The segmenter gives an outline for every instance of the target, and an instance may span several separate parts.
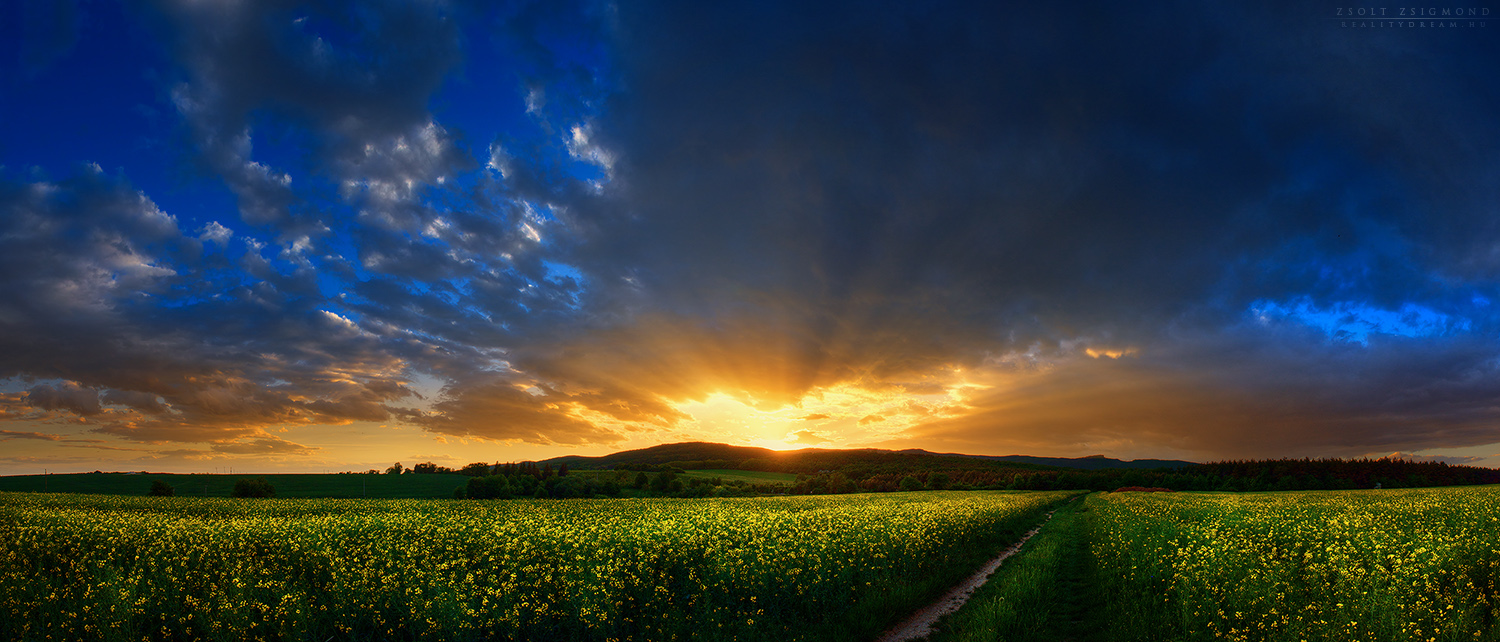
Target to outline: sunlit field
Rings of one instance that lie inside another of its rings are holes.
[[[1500,608],[1500,486],[1459,488],[1232,494],[1106,494],[1090,496],[1086,505],[1092,516],[1092,549],[1113,640],[1500,640]]]
[[[1063,492],[927,492],[891,494],[738,499],[528,500],[477,502],[418,500],[156,498],[0,493],[0,638],[29,640],[60,639],[560,640],[693,639],[719,640],[865,639],[941,591],[1040,519],[1044,512],[1071,495]]]

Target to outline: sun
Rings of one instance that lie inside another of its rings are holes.
[[[720,391],[699,399],[675,402],[674,408],[690,418],[679,427],[695,439],[749,445],[782,451],[813,447],[841,448],[860,447],[898,437],[906,430],[925,421],[951,413],[965,405],[965,389],[974,386],[955,370],[953,380],[927,390],[913,390],[901,385],[864,386],[846,383],[812,389],[795,402],[773,407],[765,405],[749,393],[732,394]]]

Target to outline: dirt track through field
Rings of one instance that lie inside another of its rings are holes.
[[[977,589],[981,587],[1006,559],[1013,555],[1051,519],[1056,509],[1048,512],[1044,520],[1024,535],[1019,541],[1007,548],[969,577],[951,589],[935,602],[921,609],[877,638],[875,642],[901,642],[924,639],[933,633],[933,625],[940,618],[961,608]]]

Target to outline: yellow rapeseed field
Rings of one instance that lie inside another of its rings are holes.
[[[733,499],[533,500],[494,501],[299,499],[251,500],[0,493],[0,639],[412,640],[847,639],[866,637],[950,583],[1023,531],[1069,493],[934,492],[869,495]]]
[[[1500,488],[1491,486],[1396,490],[1253,493],[1095,494],[1086,504],[1093,516],[1093,554],[1115,626],[1111,640],[1352,640],[1429,641],[1494,640],[1500,636]]]

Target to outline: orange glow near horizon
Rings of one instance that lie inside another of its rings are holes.
[[[983,387],[964,380],[961,370],[951,370],[943,383],[923,383],[921,391],[906,385],[865,386],[849,383],[819,388],[808,392],[794,403],[770,409],[749,394],[733,395],[717,391],[702,399],[674,402],[674,408],[689,417],[678,429],[702,440],[742,444],[778,450],[792,450],[811,447],[838,448],[857,448],[897,438],[908,429],[925,421],[962,414],[965,410],[966,390]]]

